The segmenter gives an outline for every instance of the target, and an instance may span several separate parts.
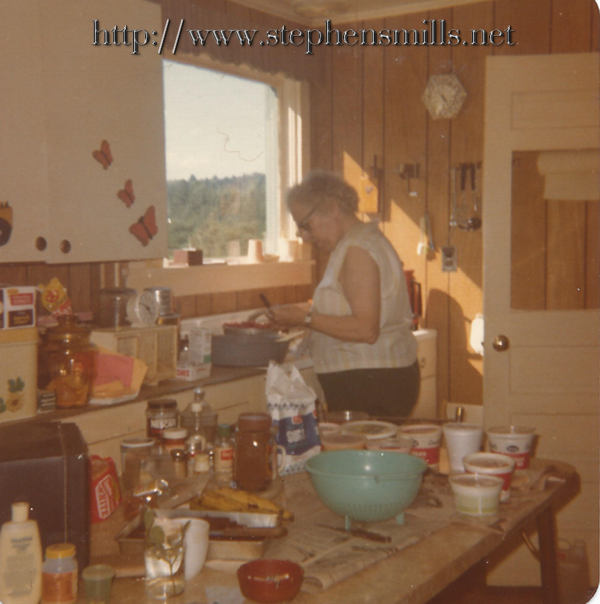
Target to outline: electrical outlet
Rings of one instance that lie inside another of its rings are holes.
[[[442,272],[457,272],[457,250],[456,246],[443,246],[442,249]]]

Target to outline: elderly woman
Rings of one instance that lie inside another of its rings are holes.
[[[308,311],[298,306],[273,308],[271,319],[281,326],[305,326],[311,329],[310,349],[315,371],[323,388],[329,410],[353,410],[366,412],[373,416],[407,416],[416,404],[419,392],[420,372],[416,358],[417,342],[411,330],[412,315],[402,263],[392,246],[374,223],[362,223],[357,216],[358,198],[356,190],[335,174],[317,171],[307,175],[303,182],[290,190],[287,197],[288,206],[297,225],[299,236],[330,256],[324,275],[315,292],[312,308]]]

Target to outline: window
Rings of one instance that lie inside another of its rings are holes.
[[[205,258],[233,260],[247,255],[249,240],[261,240],[265,254],[277,254],[279,239],[294,236],[291,219],[281,202],[285,189],[299,179],[302,165],[300,149],[302,124],[299,109],[300,84],[279,78],[256,79],[180,62],[163,61],[164,85],[166,157],[169,230],[169,249],[195,248],[203,250]]]

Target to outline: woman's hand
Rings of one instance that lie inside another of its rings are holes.
[[[299,306],[286,306],[282,307],[271,307],[270,311],[267,314],[272,322],[279,328],[286,328],[298,326],[304,326],[304,321],[308,313],[308,309],[303,308]]]

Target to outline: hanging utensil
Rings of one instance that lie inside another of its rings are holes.
[[[467,224],[467,230],[476,230],[480,228],[482,224],[481,218],[477,214],[478,211],[477,196],[476,169],[477,171],[476,163],[472,163],[470,166],[471,174],[471,191],[473,202],[473,208],[474,214],[468,219]]]
[[[456,167],[452,166],[450,171],[451,181],[451,188],[452,204],[450,220],[449,225],[451,229],[457,226],[456,212],[457,210],[457,202],[456,179]]]
[[[466,186],[467,164],[460,164],[461,176],[460,188],[461,192],[461,202],[457,212],[457,219],[459,228],[464,229],[468,229],[469,211],[466,199]]]

